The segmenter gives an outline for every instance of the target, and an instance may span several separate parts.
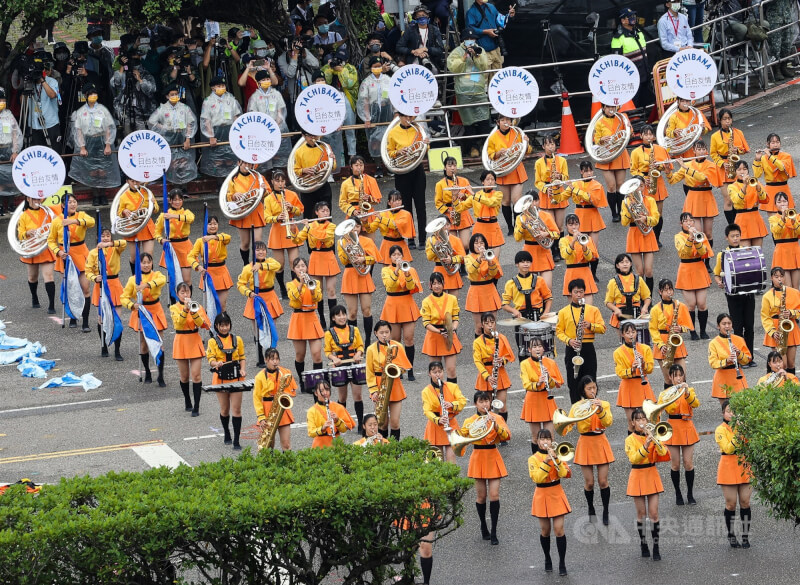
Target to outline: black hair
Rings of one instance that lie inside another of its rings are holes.
[[[476,404],[480,400],[491,400],[491,393],[487,391],[481,391],[479,390],[474,393],[473,399],[473,403]]]
[[[576,223],[580,224],[580,220],[578,216],[573,213],[569,213],[565,218],[565,224],[571,224]]]
[[[772,372],[770,368],[770,362],[776,359],[783,361],[783,356],[777,351],[773,351],[768,352],[766,363],[766,374],[771,374]]]
[[[614,263],[616,273],[621,274],[620,270],[617,265],[623,260],[627,258],[631,264],[631,267],[629,273],[633,272],[632,257],[627,253],[621,253],[616,256]]]
[[[496,317],[494,313],[490,312],[482,312],[480,316],[480,321],[482,325],[490,319],[494,319],[496,322]]]
[[[655,134],[655,131],[652,125],[648,124],[644,124],[640,129],[640,135],[642,135],[648,132]]]
[[[172,189],[168,192],[168,202],[176,198],[180,197],[181,199],[185,199],[186,195],[185,191],[181,187],[177,187]]]
[[[697,148],[698,147],[708,150],[708,148],[706,144],[703,140],[698,140],[693,144],[693,148]]]
[[[140,253],[140,262],[146,258],[153,262],[153,258],[151,254],[147,252],[144,252]]]
[[[381,328],[385,326],[385,327],[389,327],[391,330],[391,326],[389,322],[383,319],[379,319],[375,324],[373,328],[373,332],[376,333]]]
[[[685,378],[685,371],[683,367],[679,364],[674,364],[672,365],[671,365],[668,371],[669,376],[671,376],[675,373],[679,373],[684,376],[684,380]]]
[[[428,366],[428,370],[429,374],[434,368],[444,369],[443,363],[441,361],[435,360],[436,361],[431,361]]]
[[[548,439],[552,440],[552,434],[549,429],[543,428],[541,428],[538,432],[536,437],[538,442],[538,439]]]
[[[266,359],[270,359],[276,356],[279,360],[280,358],[280,354],[277,348],[269,348],[264,351],[264,357],[266,361]]]
[[[483,234],[479,233],[473,233],[469,240],[468,247],[470,253],[478,253],[475,249],[475,245],[478,240],[482,239],[484,243],[484,247],[488,250],[488,242],[486,238]]]
[[[541,199],[540,198],[538,191],[532,190],[526,194],[531,196],[532,197],[532,201],[537,202]]]
[[[725,227],[725,237],[729,236],[731,232],[736,231],[740,232],[741,234],[741,229],[739,225],[735,223],[732,223]]]
[[[215,222],[219,224],[219,221],[218,216],[214,215],[210,215],[208,218],[208,222],[214,221]]]
[[[349,163],[351,166],[359,162],[364,163],[365,165],[365,160],[363,156],[359,155],[354,155],[350,157]]]
[[[744,160],[739,159],[739,161],[735,163],[735,169],[737,170],[743,166],[743,167],[749,171],[749,167],[748,163]]]
[[[722,320],[726,318],[733,320],[732,319],[729,313],[723,312],[718,315],[716,321],[717,325],[719,326]]]
[[[579,288],[586,289],[585,281],[581,278],[571,280],[568,284],[568,292],[572,293],[573,290]]]
[[[266,250],[268,249],[267,244],[263,241],[256,241],[254,247],[256,251],[261,249]]]
[[[621,333],[625,333],[628,329],[632,329],[636,330],[636,328],[633,322],[629,321],[623,321],[620,326],[620,331]]]
[[[307,268],[308,266],[308,261],[302,257],[298,255],[292,262],[292,268],[294,269],[301,262],[305,263]]]
[[[184,290],[189,290],[191,293],[191,289],[192,289],[190,284],[186,282],[180,282],[176,287],[176,294],[181,292],[179,291]]]
[[[285,182],[287,181],[287,177],[285,173],[284,172],[279,170],[275,170],[272,174],[271,180],[274,181],[277,179],[281,179]]]
[[[718,117],[720,121],[726,114],[730,116],[732,121],[734,118],[732,111],[728,108],[721,108],[718,113]]]
[[[767,136],[766,141],[766,143],[769,144],[769,143],[772,139],[776,139],[779,141],[781,141],[781,139],[779,135],[775,133],[771,133]]]
[[[316,393],[322,389],[327,389],[330,393],[331,387],[330,383],[325,378],[319,380],[314,388],[315,402],[317,401],[316,397]]]
[[[443,286],[444,282],[444,278],[443,275],[439,272],[432,272],[429,278],[429,284],[433,286],[434,282],[438,282],[442,284]]]
[[[215,317],[214,322],[214,329],[218,334],[220,325],[232,325],[231,319],[227,312],[221,312]]]
[[[773,276],[777,274],[784,275],[785,275],[785,270],[780,266],[776,266],[770,269],[770,276]]]
[[[366,438],[366,423],[370,420],[374,418],[377,422],[377,417],[375,414],[371,413],[369,414],[364,415],[362,422],[362,436]]]
[[[494,177],[496,180],[497,176],[494,171],[488,170],[483,170],[480,176],[480,179],[481,183],[490,175]]]
[[[331,206],[329,202],[325,200],[320,200],[315,203],[314,210],[315,212],[319,211],[323,208],[327,207],[330,210]]]
[[[658,286],[658,290],[661,291],[668,287],[673,289],[674,291],[674,285],[673,281],[667,278],[663,278],[659,281]]]
[[[585,389],[588,385],[592,383],[597,384],[596,380],[590,375],[584,375],[578,382],[578,386],[580,393],[583,398],[588,398],[585,393]]]
[[[532,255],[526,250],[519,250],[515,255],[514,260],[514,264],[518,264],[521,262],[532,262]]]
[[[679,217],[679,221],[682,223],[685,219],[689,218],[694,219],[694,217],[690,212],[686,211],[681,213]]]
[[[457,160],[453,157],[452,156],[448,156],[444,159],[443,164],[443,172],[444,176],[447,176],[447,173],[446,166],[451,163],[457,164]]]
[[[345,306],[337,304],[331,309],[330,314],[332,318],[342,313],[347,314],[347,309]]]
[[[401,198],[402,200],[402,193],[397,189],[393,189],[388,192],[387,197],[387,201],[394,199]]]
[[[788,196],[785,192],[781,191],[780,191],[776,193],[774,198],[775,202],[777,202],[779,198],[784,200],[788,202]]]
[[[726,409],[730,404],[730,402],[728,398],[727,398],[723,400],[721,404],[721,410],[724,415],[725,408]]]
[[[557,135],[553,133],[547,133],[543,139],[542,144],[546,144],[546,143],[550,142],[554,144],[557,144]]]
[[[593,170],[593,166],[591,162],[587,160],[585,160],[580,163],[579,167],[580,171],[591,170]]]
[[[637,419],[638,418],[642,417],[646,418],[646,416],[642,408],[640,407],[633,409],[633,410],[631,414],[631,421],[633,421]]]
[[[403,248],[397,244],[393,244],[389,249],[389,255],[390,259],[391,257],[396,251],[401,251],[399,252],[403,253]]]

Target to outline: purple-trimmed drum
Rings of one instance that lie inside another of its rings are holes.
[[[765,292],[769,284],[768,271],[764,254],[760,246],[752,246],[741,248],[723,251],[722,261],[724,276],[724,283],[726,295],[761,294]]]
[[[314,370],[304,371],[302,374],[302,379],[303,387],[307,390],[314,391],[319,383],[324,380],[330,382],[328,375],[328,370],[324,369]]]

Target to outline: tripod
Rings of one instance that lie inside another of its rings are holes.
[[[126,135],[136,129],[136,109],[135,86],[136,81],[130,68],[126,73],[122,99],[120,107],[122,120],[120,120],[120,124]]]
[[[44,136],[45,142],[48,147],[52,148],[52,146],[45,122],[44,116],[41,110],[39,100],[35,99],[33,93],[37,91],[35,87],[28,87],[29,81],[25,79],[22,93],[20,97],[20,115],[21,131],[23,135],[23,142],[25,146],[30,146],[32,139],[33,129],[29,122],[29,117],[32,111],[34,113]],[[38,88],[38,95],[41,96],[41,88]]]

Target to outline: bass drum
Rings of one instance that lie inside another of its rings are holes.
[[[769,279],[765,256],[760,246],[752,246],[742,248],[727,250],[723,252],[722,260],[725,292],[730,295],[761,294],[765,292],[768,287]]]

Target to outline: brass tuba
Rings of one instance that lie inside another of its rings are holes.
[[[18,225],[25,208],[26,201],[22,201],[16,208],[10,219],[7,233],[10,246],[15,253],[24,258],[32,258],[43,252],[47,247],[51,224],[56,214],[47,206],[41,204],[41,207],[48,216],[48,220],[35,230],[33,235],[26,237],[21,240],[18,237]]]
[[[632,133],[632,127],[629,120],[626,115],[618,112],[614,115],[622,124],[622,128],[609,137],[604,137],[609,139],[606,144],[595,144],[595,130],[598,123],[604,116],[602,107],[592,119],[587,129],[584,142],[586,151],[593,160],[597,163],[609,163],[618,157],[626,148],[630,140]]]
[[[325,184],[336,167],[336,161],[335,156],[330,146],[326,143],[318,139],[314,145],[322,151],[322,157],[318,163],[311,168],[312,175],[297,175],[294,170],[295,160],[298,149],[306,144],[305,138],[301,137],[295,144],[289,156],[287,167],[287,174],[291,183],[298,192],[305,193],[313,191]]]
[[[532,205],[533,199],[532,195],[525,195],[518,200],[514,205],[514,212],[518,215],[522,216],[522,221],[523,225],[540,246],[546,249],[551,247],[553,243],[553,238],[549,235],[549,231],[543,222],[540,217],[538,208]]]
[[[251,174],[255,180],[255,187],[244,193],[240,194],[237,199],[229,200],[228,195],[229,186],[234,177],[239,171],[238,164],[228,175],[223,182],[219,191],[218,202],[223,214],[229,219],[234,220],[242,219],[254,211],[258,206],[262,204],[263,198],[266,192],[266,186],[264,177],[255,170],[251,170]]]
[[[620,187],[620,193],[625,197],[629,198],[628,208],[632,216],[635,218],[645,217],[645,219],[635,219],[636,225],[643,235],[649,234],[653,228],[647,224],[646,219],[648,215],[648,211],[644,202],[644,198],[640,190],[642,183],[640,178],[635,177],[626,181]]]
[[[375,402],[375,411],[379,428],[384,428],[388,423],[388,411],[391,393],[394,381],[402,375],[402,369],[397,365],[392,362],[396,356],[399,350],[397,346],[390,343],[386,355],[386,359],[383,370],[383,374],[377,391],[377,398]]]
[[[483,165],[486,170],[493,171],[497,177],[502,177],[512,172],[522,161],[527,153],[528,146],[528,142],[524,140],[524,133],[516,126],[510,126],[510,130],[515,134],[514,143],[501,155],[493,159],[489,157],[488,146],[491,138],[494,133],[500,130],[496,127],[494,128],[484,143],[481,156]]]
[[[425,230],[428,236],[432,239],[431,244],[432,249],[448,275],[455,275],[460,270],[460,263],[453,263],[452,261],[444,262],[444,258],[452,258],[455,254],[455,252],[450,244],[448,235],[446,230],[447,224],[447,219],[441,217],[433,220],[427,224]]]
[[[365,275],[369,273],[370,267],[366,262],[356,259],[365,257],[365,252],[358,240],[358,236],[355,232],[356,224],[355,220],[351,219],[347,219],[340,224],[335,228],[334,235],[339,238],[339,242],[352,265],[360,275]]]
[[[138,192],[142,195],[141,191],[145,190],[148,202],[146,207],[140,207],[132,212],[130,216],[126,217],[119,214],[119,205],[121,197],[126,193],[129,187],[126,183],[119,189],[111,203],[110,212],[112,233],[116,234],[124,238],[135,236],[138,233],[145,227],[150,220],[155,209],[155,200],[152,191],[143,185],[139,187]]]
[[[293,404],[293,398],[285,391],[291,381],[292,377],[290,373],[283,374],[279,381],[278,390],[275,394],[269,411],[266,416],[266,424],[257,442],[257,446],[259,451],[264,448],[268,448],[273,444],[274,438],[284,411],[292,408]]]
[[[592,405],[591,401],[587,399],[583,399],[577,403],[572,418],[562,409],[557,409],[553,415],[553,423],[555,431],[563,436],[571,432],[575,423],[588,419],[599,411],[599,407]]]
[[[689,150],[702,135],[704,130],[704,125],[702,122],[702,116],[699,110],[693,106],[689,106],[690,110],[693,114],[695,122],[684,128],[679,130],[680,136],[668,137],[665,135],[670,117],[678,111],[678,103],[677,101],[665,111],[658,124],[656,131],[656,139],[658,144],[666,149],[670,155],[679,155]]]
[[[416,133],[414,140],[410,146],[399,149],[394,157],[389,154],[388,147],[388,138],[390,133],[396,126],[400,124],[400,118],[396,117],[389,125],[381,140],[380,147],[382,161],[389,172],[396,174],[404,174],[410,172],[422,163],[428,150],[429,134],[423,123],[417,122],[411,122],[411,126],[415,129]]]

